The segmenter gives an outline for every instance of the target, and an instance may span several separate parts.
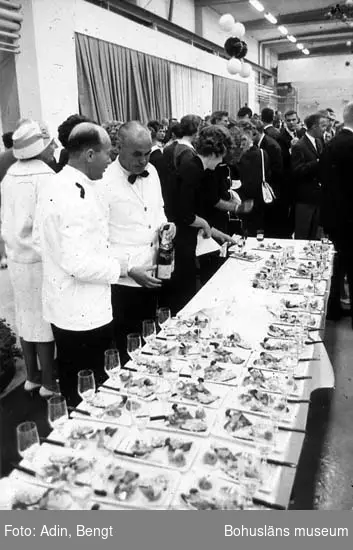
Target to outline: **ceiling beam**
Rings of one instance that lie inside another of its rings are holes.
[[[333,41],[340,42],[344,39],[348,40],[352,39],[353,42],[353,34],[350,30],[339,34],[319,33],[314,34],[316,35],[306,35],[305,37],[301,35],[296,35],[298,42],[311,43],[316,43]],[[287,43],[289,47],[290,45],[294,46],[296,45],[291,43],[284,37],[279,37],[277,38],[259,41],[259,45],[267,45],[282,44]]]
[[[317,9],[286,14],[278,15],[278,24],[285,25],[296,25],[294,26],[307,25],[313,23],[320,22],[324,22],[331,21],[325,18],[325,14],[328,12],[329,8],[320,8],[322,9]],[[259,30],[268,29],[269,25],[272,25],[264,18],[248,21],[243,23],[248,31],[252,31]],[[273,15],[277,16],[276,12],[277,11],[273,10]]]
[[[340,29],[325,30],[316,32],[295,33],[296,38],[300,41],[312,40],[319,39],[322,37],[331,38],[337,37],[338,38],[345,37],[349,38],[350,36],[353,40],[353,29],[350,29],[347,27]],[[280,42],[287,39],[281,35],[280,37],[278,32],[275,32],[273,38],[269,38],[264,40],[260,40],[258,44],[263,44]]]
[[[339,44],[310,48],[310,57],[324,56],[335,55],[344,55],[351,56],[353,52],[352,47],[348,47],[345,42]],[[306,58],[303,53],[299,51],[288,52],[279,54],[278,59],[279,61],[286,60],[301,58]]]
[[[232,4],[237,5],[244,4],[248,4],[248,0],[195,0],[195,6],[198,7],[212,7],[222,5],[227,5]]]

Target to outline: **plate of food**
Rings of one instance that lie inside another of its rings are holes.
[[[263,390],[258,388],[251,387],[242,389],[232,403],[237,409],[260,413],[266,416],[270,415],[271,416],[276,415],[278,422],[286,424],[293,423],[298,412],[298,403],[288,403],[284,395]]]
[[[282,310],[276,311],[270,311],[273,315],[276,324],[281,324],[291,326],[302,325],[305,323],[306,328],[315,328],[319,329],[321,325],[321,316],[316,314],[306,314],[305,312],[291,311],[289,309],[283,308]]]
[[[202,405],[206,407],[219,408],[228,390],[225,386],[220,385],[216,386],[214,384],[209,387],[201,379],[196,382],[185,378],[180,378],[175,386],[175,392],[172,396],[173,401],[184,404],[189,404]]]
[[[117,454],[122,453],[121,456],[131,455],[131,460],[167,468],[171,468],[183,472],[189,470],[199,449],[200,440],[197,438],[193,438],[183,435],[167,435],[155,430],[148,430],[144,435],[142,439],[137,439],[130,433],[126,432],[125,436],[119,442],[116,448]]]
[[[235,248],[231,247],[229,250],[228,248],[229,258],[239,259],[238,260],[254,263],[262,259],[260,255],[256,254],[246,251],[238,252]]]
[[[84,510],[91,509],[93,503],[86,499],[78,498],[77,491],[71,491],[66,487],[49,488],[33,484],[22,478],[18,479],[11,478],[11,494],[7,509],[16,510]]]
[[[126,508],[149,509],[168,509],[169,505],[179,483],[180,479],[180,474],[172,469],[164,469],[160,467],[153,467],[146,464],[139,464],[128,461],[123,462],[115,458],[108,461],[102,461],[99,471],[97,470],[94,482],[95,493],[102,496],[96,496],[95,499],[104,503],[118,504]]]
[[[327,289],[327,281],[323,280],[313,283],[310,281],[297,279],[297,282],[288,282],[280,284],[278,288],[273,290],[274,292],[281,293],[299,294],[303,294],[303,295],[311,293],[315,296],[324,296]]]
[[[301,297],[290,297],[281,299],[281,304],[288,310],[293,311],[291,310],[300,311],[307,311],[308,307],[311,313],[322,314],[324,310],[324,302],[322,298],[312,297],[308,300],[304,299]]]
[[[263,242],[258,244],[259,245],[253,249],[256,250],[264,252],[272,252],[270,253],[277,252],[281,252],[283,249],[283,247],[275,242],[271,242],[267,243]]]
[[[213,436],[220,437],[239,442],[239,444],[245,444],[250,447],[255,448],[262,442],[271,448],[270,455],[283,455],[290,437],[290,432],[286,431],[279,431],[275,429],[273,423],[265,421],[263,416],[243,411],[230,407],[220,411],[218,415],[212,431]]]
[[[204,380],[210,383],[222,384],[229,385],[237,385],[239,375],[241,371],[233,367],[228,363],[224,363],[216,360],[212,360],[202,367],[202,372]]]
[[[251,500],[245,496],[243,488],[233,482],[228,481],[223,478],[208,472],[207,471],[192,471],[190,474],[183,477],[170,507],[175,510],[230,510],[253,509],[261,509],[253,504]]]
[[[123,394],[134,395],[142,399],[153,399],[155,396],[155,392],[157,385],[158,377],[145,374],[135,373],[127,370],[120,373],[120,384],[113,385],[107,380],[108,385],[122,392]],[[107,389],[104,385],[99,388],[103,391],[111,392],[115,390]]]
[[[82,401],[77,408],[71,412],[71,417],[76,418],[89,417],[93,421],[102,422],[108,424],[124,424],[124,420],[125,416],[124,413],[127,395],[119,394],[117,392],[111,393],[100,389],[91,401]]]
[[[175,403],[169,405],[166,413],[162,415],[156,415],[151,417],[150,426],[155,429],[171,431],[177,433],[183,433],[187,432],[194,435],[206,437],[208,436],[212,427],[215,417],[215,410],[207,409],[202,406],[188,406]]]
[[[289,339],[294,339],[296,336],[297,331],[297,327],[295,325],[294,327],[290,326],[286,327],[274,323],[269,325],[268,332],[268,336],[272,338]]]
[[[302,397],[304,393],[304,381],[295,381],[293,377],[285,372],[279,372],[275,373],[270,371],[254,368],[256,367],[249,367],[241,383],[241,386],[246,387],[255,387],[272,392],[285,393],[296,398]]]
[[[259,455],[251,449],[245,448],[239,443],[221,443],[220,440],[215,439],[205,445],[203,451],[199,454],[193,468],[197,471],[204,469],[218,476],[238,483],[242,483],[242,478],[253,480],[258,482],[258,487],[257,492],[268,493],[272,493],[279,480],[280,474],[280,467],[267,464],[260,460]]]
[[[298,264],[300,265],[291,266],[294,272],[291,276],[301,278],[310,278],[317,273],[318,268],[316,262],[310,260],[306,262],[302,261]],[[324,279],[328,279],[330,275],[329,271],[327,268],[322,274],[320,278]]]
[[[293,345],[293,340],[283,339],[277,338],[265,337],[263,341],[260,343],[261,347],[267,351],[286,352],[290,351],[292,349]]]
[[[96,449],[98,447],[109,450],[113,449],[116,444],[117,437],[119,437],[121,432],[121,428],[114,426],[92,422],[88,419],[80,419],[70,419],[61,426],[56,428],[52,435],[53,439],[63,442],[66,446],[78,449]]]

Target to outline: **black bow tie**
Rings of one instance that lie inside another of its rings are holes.
[[[128,181],[130,184],[134,184],[137,178],[142,177],[142,178],[146,178],[149,174],[150,173],[146,170],[145,169],[142,173],[138,174],[130,174],[128,177]]]

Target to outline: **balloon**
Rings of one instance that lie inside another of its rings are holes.
[[[238,22],[236,22],[233,26],[230,32],[231,32],[231,36],[241,39],[244,37],[245,33],[245,27],[242,23]]]
[[[242,67],[241,62],[237,59],[233,58],[229,60],[227,64],[227,69],[230,74],[234,75],[240,73]]]
[[[241,57],[241,53],[243,49],[243,47],[242,43],[239,39],[234,37],[229,37],[226,41],[224,45],[225,50],[227,54],[231,57]]]
[[[224,14],[219,20],[219,24],[223,31],[229,32],[233,27],[235,23],[234,18],[231,14]]]
[[[250,64],[245,62],[245,63],[242,64],[242,67],[240,72],[240,76],[244,78],[248,78],[250,76],[252,69]]]

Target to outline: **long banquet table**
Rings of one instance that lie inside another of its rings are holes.
[[[244,373],[254,359],[262,350],[260,343],[266,338],[269,325],[273,322],[273,311],[284,298],[291,297],[293,293],[280,293],[253,288],[252,283],[255,275],[270,256],[269,251],[255,251],[262,259],[255,262],[247,262],[233,258],[228,259],[209,282],[198,292],[181,313],[183,318],[191,317],[202,312],[225,333],[230,331],[239,333],[243,339],[251,345],[251,352],[245,352],[246,361],[245,365],[233,367]],[[322,299],[324,305],[317,331],[310,332],[310,339],[316,343],[305,347],[297,375],[302,393],[293,405],[293,419],[288,428],[284,427],[285,443],[283,449],[273,454],[274,464],[267,490],[256,494],[258,505],[287,509],[304,440],[311,392],[320,388],[331,388],[335,385],[333,370],[322,340],[330,282],[330,275],[325,281],[325,289]],[[209,433],[205,434],[193,433],[175,434],[193,442],[195,451],[192,461],[183,468],[172,467],[144,465],[144,461],[122,455],[114,457],[115,462],[131,470],[135,464],[141,474],[146,472],[151,476],[168,471],[172,478],[167,490],[168,497],[159,502],[134,503],[118,502],[112,498],[101,497],[99,492],[93,497],[102,509],[146,508],[153,509],[185,509],[186,505],[180,500],[180,491],[187,492],[203,475],[220,477],[230,483],[234,482],[219,471],[204,464],[203,458],[211,446],[227,446],[234,451],[254,452],[254,446],[251,442],[234,439],[220,430],[225,409],[236,405],[239,394],[244,389],[234,383],[220,385],[210,382],[207,386],[220,391],[223,398],[218,407],[207,408],[207,413],[211,419]],[[70,416],[84,423],[115,427],[126,435],[130,432],[129,421],[123,417],[115,419],[95,416],[92,407],[82,402],[77,409],[89,411],[90,417],[76,411]],[[44,484],[39,480],[23,472],[14,470],[8,480],[18,485]],[[301,257],[306,241],[278,240],[282,247],[293,246],[297,257]],[[175,436],[174,430],[165,431],[165,427],[151,422],[148,426],[154,433]],[[113,400],[117,398],[117,391],[103,387],[98,390],[103,399]],[[55,441],[65,441],[61,430],[54,430],[49,437]],[[259,246],[255,239],[248,239],[245,250],[250,252]],[[62,448],[45,443],[40,446],[52,452]],[[154,414],[160,412],[161,403],[152,403]],[[332,270],[333,251],[330,255],[330,270]],[[98,445],[94,452],[98,458],[100,450]],[[112,386],[110,379],[107,385]]]

